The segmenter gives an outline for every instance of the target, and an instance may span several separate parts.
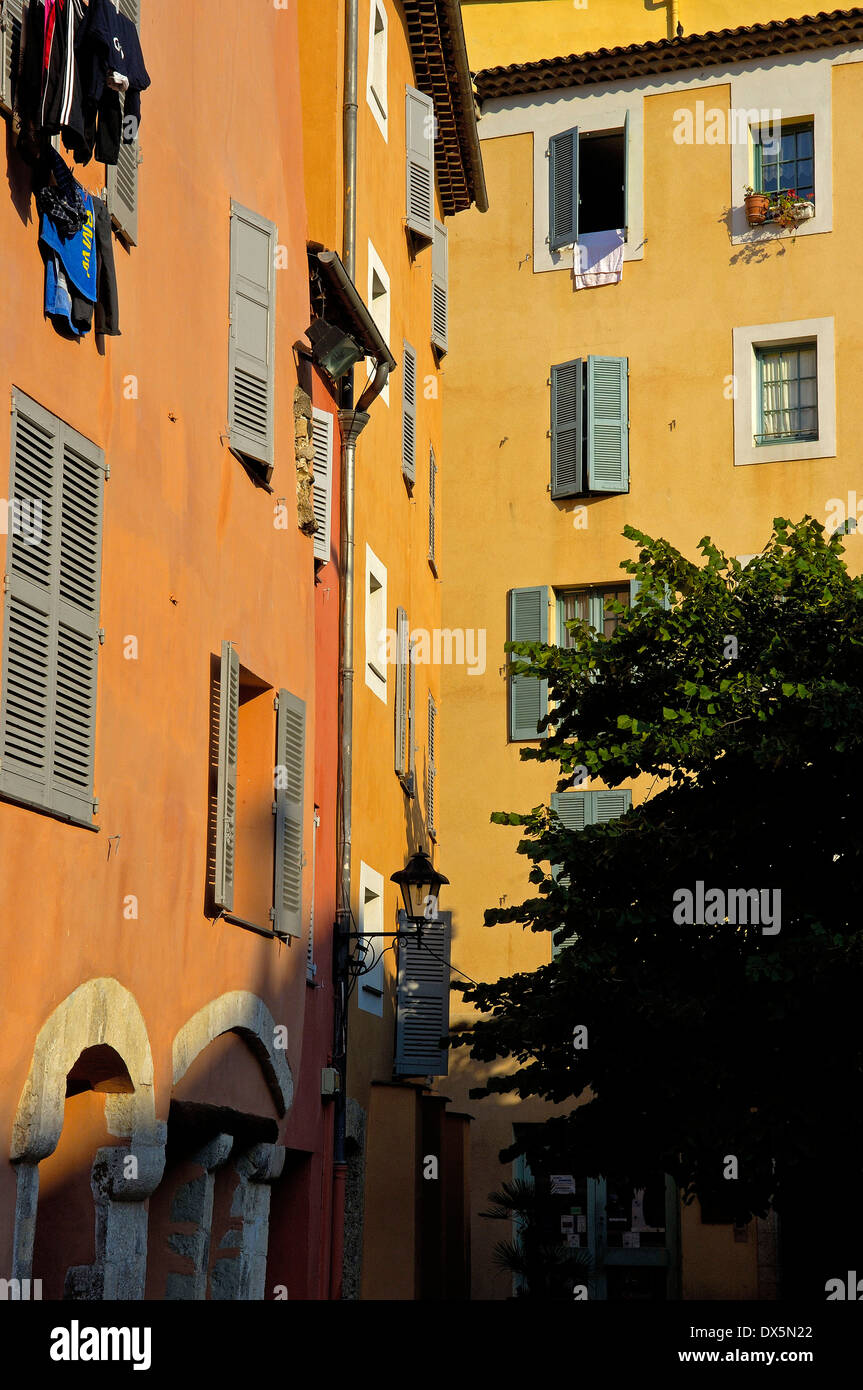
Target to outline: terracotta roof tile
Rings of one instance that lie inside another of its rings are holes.
[[[616,48],[482,70],[475,76],[479,100],[518,94],[580,86],[798,52],[863,42],[863,6],[789,19]]]

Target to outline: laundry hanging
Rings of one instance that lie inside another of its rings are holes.
[[[45,183],[35,197],[41,214],[40,240],[46,263],[45,292],[45,312],[60,330],[78,337],[90,332],[95,307],[96,332],[114,336],[119,334],[118,303],[110,215],[104,202],[80,187],[57,151],[53,150],[42,169],[44,176],[53,175],[54,185]]]

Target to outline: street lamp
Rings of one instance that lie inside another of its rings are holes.
[[[440,886],[450,883],[447,878],[435,869],[429,857],[419,845],[417,851],[413,854],[404,868],[391,875],[391,880],[400,887],[405,907],[406,918],[420,929],[424,921],[438,921],[438,900]]]

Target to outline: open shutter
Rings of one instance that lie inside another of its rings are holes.
[[[219,707],[219,760],[218,764],[214,902],[216,906],[228,912],[233,911],[236,822],[236,808],[239,690],[239,661],[237,653],[229,641],[222,641],[221,653]]]
[[[616,789],[612,790],[598,790],[589,794],[593,797],[592,817],[592,823],[602,824],[622,816],[630,809],[632,802],[632,794],[630,789]]]
[[[623,137],[624,159],[624,177],[623,196],[624,218],[624,242],[628,241],[629,208],[630,204],[629,182],[630,172],[629,139],[630,134],[629,125],[629,110],[625,114]]]
[[[0,791],[74,819],[88,822],[92,819],[103,507],[104,452],[17,391],[13,396],[10,536],[8,543],[4,641]]]
[[[396,661],[395,706],[394,714],[395,724],[395,771],[398,776],[405,777],[407,770],[408,710],[409,700],[409,629],[407,613],[399,606],[397,613],[396,640],[397,644]]]
[[[333,451],[333,417],[331,413],[313,409],[312,416],[312,429],[314,452],[314,472],[312,496],[314,514],[317,526],[313,541],[314,559],[327,562],[331,559],[331,538]]]
[[[0,0],[0,61],[0,108],[11,111],[21,52],[23,0]]]
[[[267,482],[272,472],[274,455],[275,251],[277,232],[274,224],[232,202],[231,209],[229,393],[230,448],[237,453],[265,466]]]
[[[107,200],[114,227],[127,244],[138,245],[139,167],[141,160],[139,135],[129,144],[121,139],[117,166],[106,165]],[[135,24],[140,34],[140,0],[119,0],[119,11]],[[125,122],[125,99],[121,97],[123,108],[123,119]]]
[[[408,719],[407,736],[408,740],[407,759],[407,771],[409,794],[414,797],[416,788],[415,775],[416,729],[415,714],[416,682],[416,665],[414,643],[409,639],[408,652]]]
[[[430,447],[429,470],[429,551],[428,558],[431,563],[433,571],[437,576],[436,551],[436,484],[437,468],[435,455],[433,447]]]
[[[578,495],[583,489],[582,478],[583,394],[583,359],[574,360],[551,367],[551,494],[554,499]]]
[[[416,469],[416,352],[405,340],[403,346],[403,429],[402,452],[402,469],[404,477],[412,486],[415,481]]]
[[[427,827],[430,838],[436,839],[437,832],[436,821],[436,741],[437,706],[433,698],[429,693],[428,698],[428,754],[426,802]]]
[[[406,140],[407,226],[417,236],[428,242],[433,241],[434,231],[433,211],[434,201],[433,151],[434,145],[434,111],[432,98],[406,85]]]
[[[587,360],[587,486],[591,492],[627,492],[629,488],[628,447],[628,358],[590,356]]]
[[[417,1076],[446,1075],[448,1068],[448,1049],[440,1045],[449,1030],[449,968],[451,913],[441,912],[437,920],[422,923],[421,944],[416,943],[416,929],[408,922],[404,912],[399,911],[399,928],[409,934],[399,946],[395,1059],[393,1072],[398,1076]]]
[[[276,794],[275,895],[275,930],[279,935],[300,937],[302,933],[303,814],[305,781],[306,709],[305,702],[283,688],[278,695],[277,742],[277,762],[280,774],[277,778]]]
[[[578,235],[578,165],[579,133],[576,127],[551,137],[549,148],[550,207],[549,222],[549,242],[551,250],[576,243]]]
[[[432,257],[432,324],[431,341],[441,355],[446,353],[448,344],[448,233],[442,222],[434,221],[434,239]]]
[[[547,712],[547,681],[524,675],[512,675],[510,679],[510,736],[512,740],[534,739],[547,736],[538,732],[537,725]],[[545,586],[511,590],[509,598],[509,625],[511,641],[523,641],[548,642],[548,592]]]

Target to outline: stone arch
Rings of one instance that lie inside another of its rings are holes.
[[[146,1198],[154,1191],[164,1167],[165,1125],[156,1121],[152,1054],[143,1015],[133,995],[113,977],[91,979],[78,987],[53,1010],[36,1037],[33,1054],[13,1125],[10,1158],[16,1166],[17,1186],[13,1265],[14,1277],[29,1278],[31,1273],[39,1193],[39,1163],[55,1151],[63,1128],[67,1077],[85,1051],[102,1048],[113,1051],[123,1063],[130,1086],[105,1092],[105,1121],[109,1134],[130,1139],[130,1145],[99,1149],[94,1160],[92,1185],[97,1209],[97,1256],[96,1265],[77,1272],[77,1287],[88,1298],[142,1298],[144,1270],[141,1256],[146,1247]]]
[[[178,1083],[196,1058],[216,1037],[231,1031],[241,1036],[259,1064],[269,1087],[279,1116],[284,1116],[293,1101],[293,1079],[285,1051],[275,1046],[276,1026],[271,1013],[262,999],[248,991],[231,991],[220,996],[195,1013],[178,1032],[173,1042],[173,1085]]]

